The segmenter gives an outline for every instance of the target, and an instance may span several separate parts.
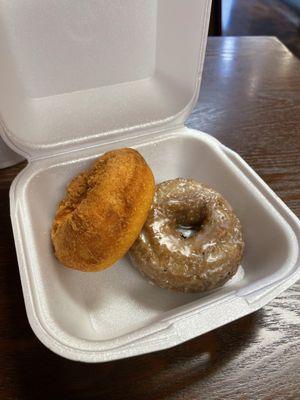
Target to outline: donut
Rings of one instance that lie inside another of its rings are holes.
[[[157,185],[153,202],[145,224],[138,238],[130,250],[129,254],[134,266],[151,281],[161,287],[186,292],[201,292],[213,289],[221,286],[235,274],[242,258],[244,246],[241,225],[239,220],[226,200],[217,192],[211,188],[191,179],[178,178],[161,183]]]
[[[67,267],[83,271],[99,271],[111,266],[125,254],[137,238],[147,217],[153,198],[155,190],[154,178],[151,170],[141,155],[135,150],[128,148],[124,148],[105,153],[87,170],[79,174],[69,183],[65,197],[58,206],[52,227],[51,236],[55,254],[59,261]]]

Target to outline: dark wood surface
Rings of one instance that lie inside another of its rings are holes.
[[[175,399],[273,399],[300,399],[300,283],[295,285],[258,312],[174,348],[143,356],[102,364],[84,364],[68,361],[50,352],[35,337],[28,324],[24,307],[10,223],[8,194],[11,181],[25,164],[0,171],[0,353],[0,399],[128,399],[132,400]],[[199,101],[189,120],[188,125],[208,132],[242,155],[246,160],[299,217],[300,213],[300,63],[276,38],[209,38],[202,87]]]
[[[296,56],[300,58],[300,12],[289,6],[287,0],[223,0],[222,3],[222,34],[225,36],[275,36],[279,38]],[[295,0],[300,4],[299,0]]]

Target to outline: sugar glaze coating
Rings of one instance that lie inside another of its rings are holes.
[[[133,264],[148,278],[161,287],[186,292],[201,292],[221,286],[235,274],[242,258],[244,246],[241,225],[239,220],[226,200],[216,191],[194,180],[179,178],[158,184],[150,212],[141,233],[129,252]],[[190,236],[191,230],[195,233]]]

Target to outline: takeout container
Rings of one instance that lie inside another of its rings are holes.
[[[12,0],[0,4],[1,74],[0,109],[5,142],[29,160],[28,166],[18,175],[11,187],[11,215],[26,309],[31,326],[40,340],[53,351],[69,359],[91,362],[109,361],[171,347],[257,310],[293,283],[300,277],[299,246],[300,229],[298,219],[238,155],[207,134],[185,128],[184,123],[198,96],[208,28],[210,0],[133,0],[121,2],[116,0],[71,1],[35,0],[24,2]],[[126,146],[138,149],[150,165],[158,182],[178,177],[192,177],[213,186],[227,198],[236,211],[243,225],[246,245],[244,258],[237,275],[222,288],[206,294],[187,294],[171,292],[149,284],[130,264],[126,257],[104,272],[83,273],[62,267],[53,255],[50,238],[50,230],[57,203],[63,197],[67,182],[105,151]]]

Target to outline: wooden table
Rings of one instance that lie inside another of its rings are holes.
[[[160,399],[300,399],[300,283],[296,284],[260,311],[174,348],[148,355],[98,365],[75,363],[59,357],[47,350],[35,337],[28,324],[24,307],[10,223],[8,194],[11,181],[25,164],[0,171],[0,264],[0,399],[106,399],[141,399],[145,400]],[[300,62],[275,38],[262,37],[258,38],[209,38],[200,99],[188,122],[190,126],[203,130],[218,138],[225,144],[240,153],[296,214],[300,217]]]

